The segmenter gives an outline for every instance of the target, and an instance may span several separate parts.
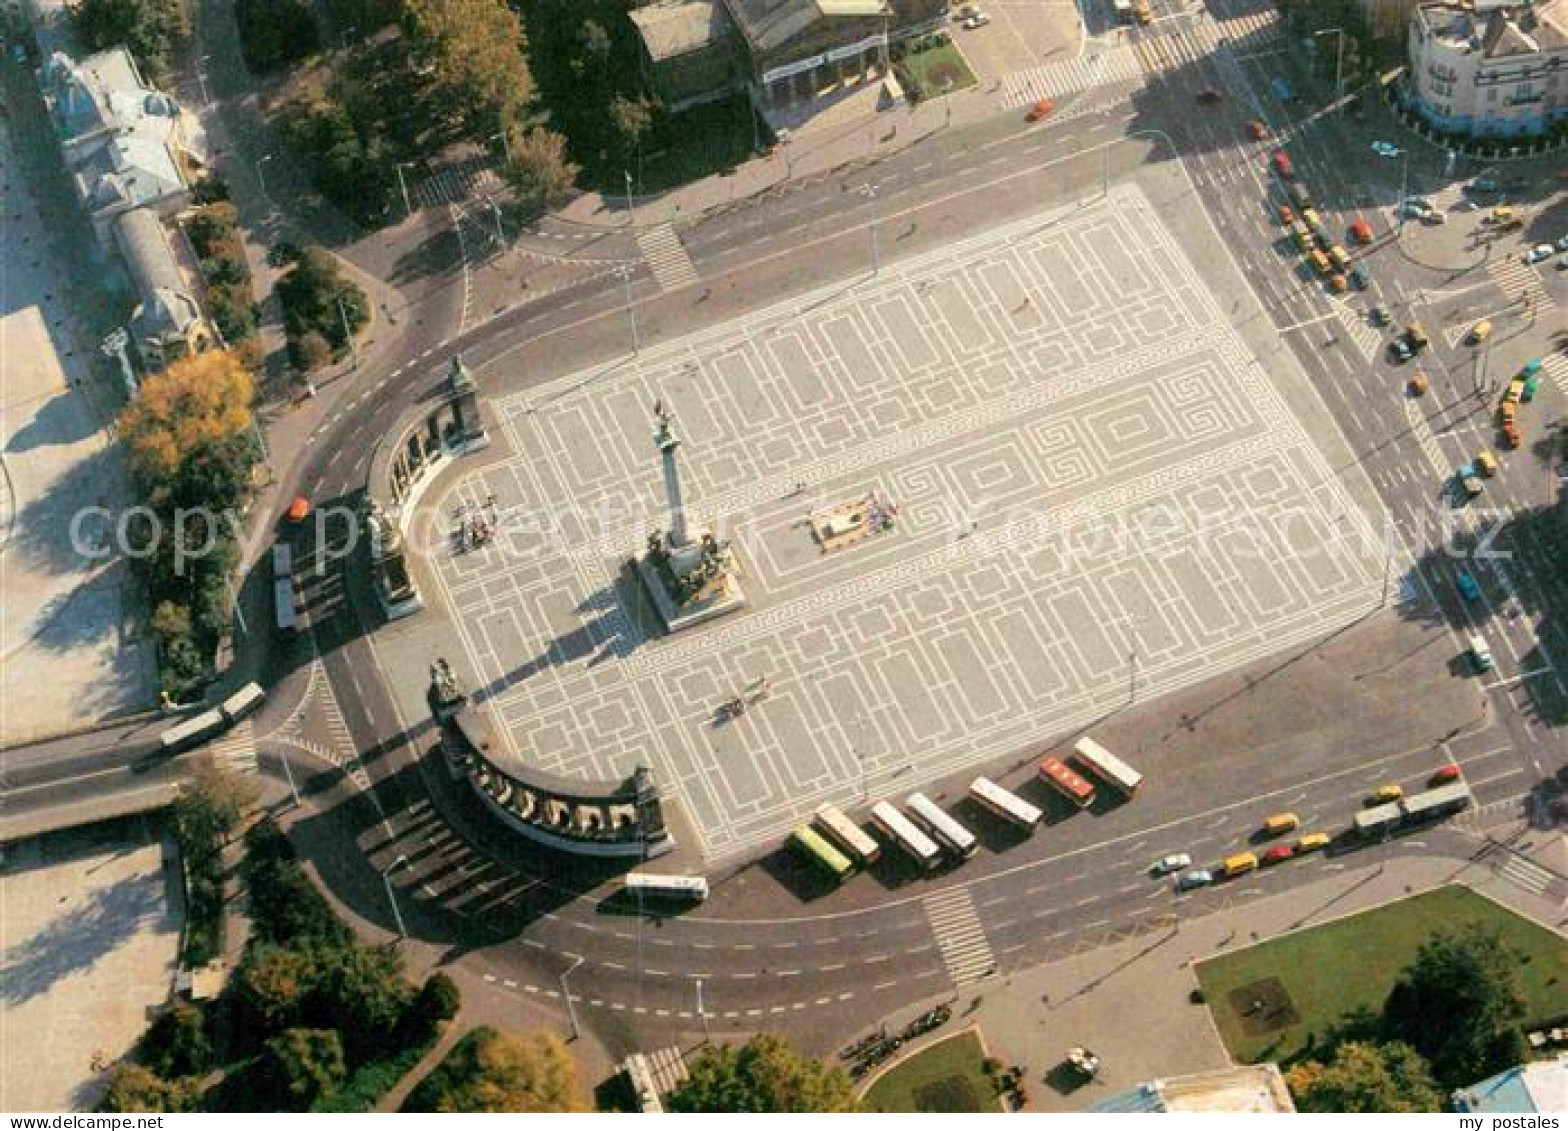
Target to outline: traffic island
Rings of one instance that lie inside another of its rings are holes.
[[[998,1076],[986,1069],[989,1058],[978,1028],[971,1028],[920,1049],[903,1058],[873,1078],[863,1093],[863,1104],[869,1112],[890,1112],[998,1113],[1005,1110],[998,1096]]]

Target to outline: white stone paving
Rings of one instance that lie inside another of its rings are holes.
[[[1140,695],[1161,694],[1334,629],[1379,602],[1384,561],[1366,522],[1136,185],[1124,185],[1102,207],[1068,208],[1009,225],[648,351],[638,357],[501,399],[493,406],[513,455],[459,480],[439,512],[495,494],[501,534],[483,550],[439,556],[435,573],[465,642],[467,672],[501,722],[514,756],[556,772],[611,777],[645,762],[685,804],[710,856],[728,856],[776,838],[823,800],[858,803],[862,778],[874,799],[946,773],[1023,751],[1124,704],[1130,654],[1136,650]],[[735,540],[752,607],[688,634],[652,638],[628,611],[619,568],[663,520],[650,407],[661,396],[675,408],[688,506]],[[900,507],[896,530],[824,556],[802,525],[808,510],[877,489]],[[772,694],[735,722],[718,722],[717,706],[765,673]]]

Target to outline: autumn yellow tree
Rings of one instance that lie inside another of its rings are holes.
[[[577,1076],[576,1064],[560,1038],[552,1033],[538,1032],[522,1037],[481,1026],[467,1034],[411,1094],[402,1110],[414,1112],[476,1113],[545,1113],[582,1112],[588,1110]]]
[[[501,0],[405,0],[403,25],[415,53],[431,65],[433,90],[448,113],[461,116],[470,133],[487,136],[518,119],[533,93],[534,85],[524,57],[526,42],[518,15]]]

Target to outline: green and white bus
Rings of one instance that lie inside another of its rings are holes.
[[[853,872],[853,865],[848,858],[808,825],[800,825],[790,834],[789,843],[834,883],[842,883]]]

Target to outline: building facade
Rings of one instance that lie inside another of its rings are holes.
[[[1438,130],[1480,138],[1520,138],[1548,134],[1568,123],[1568,0],[1446,0],[1440,3],[1423,3],[1415,9],[1407,31],[1409,72],[1403,94],[1412,109]]]

